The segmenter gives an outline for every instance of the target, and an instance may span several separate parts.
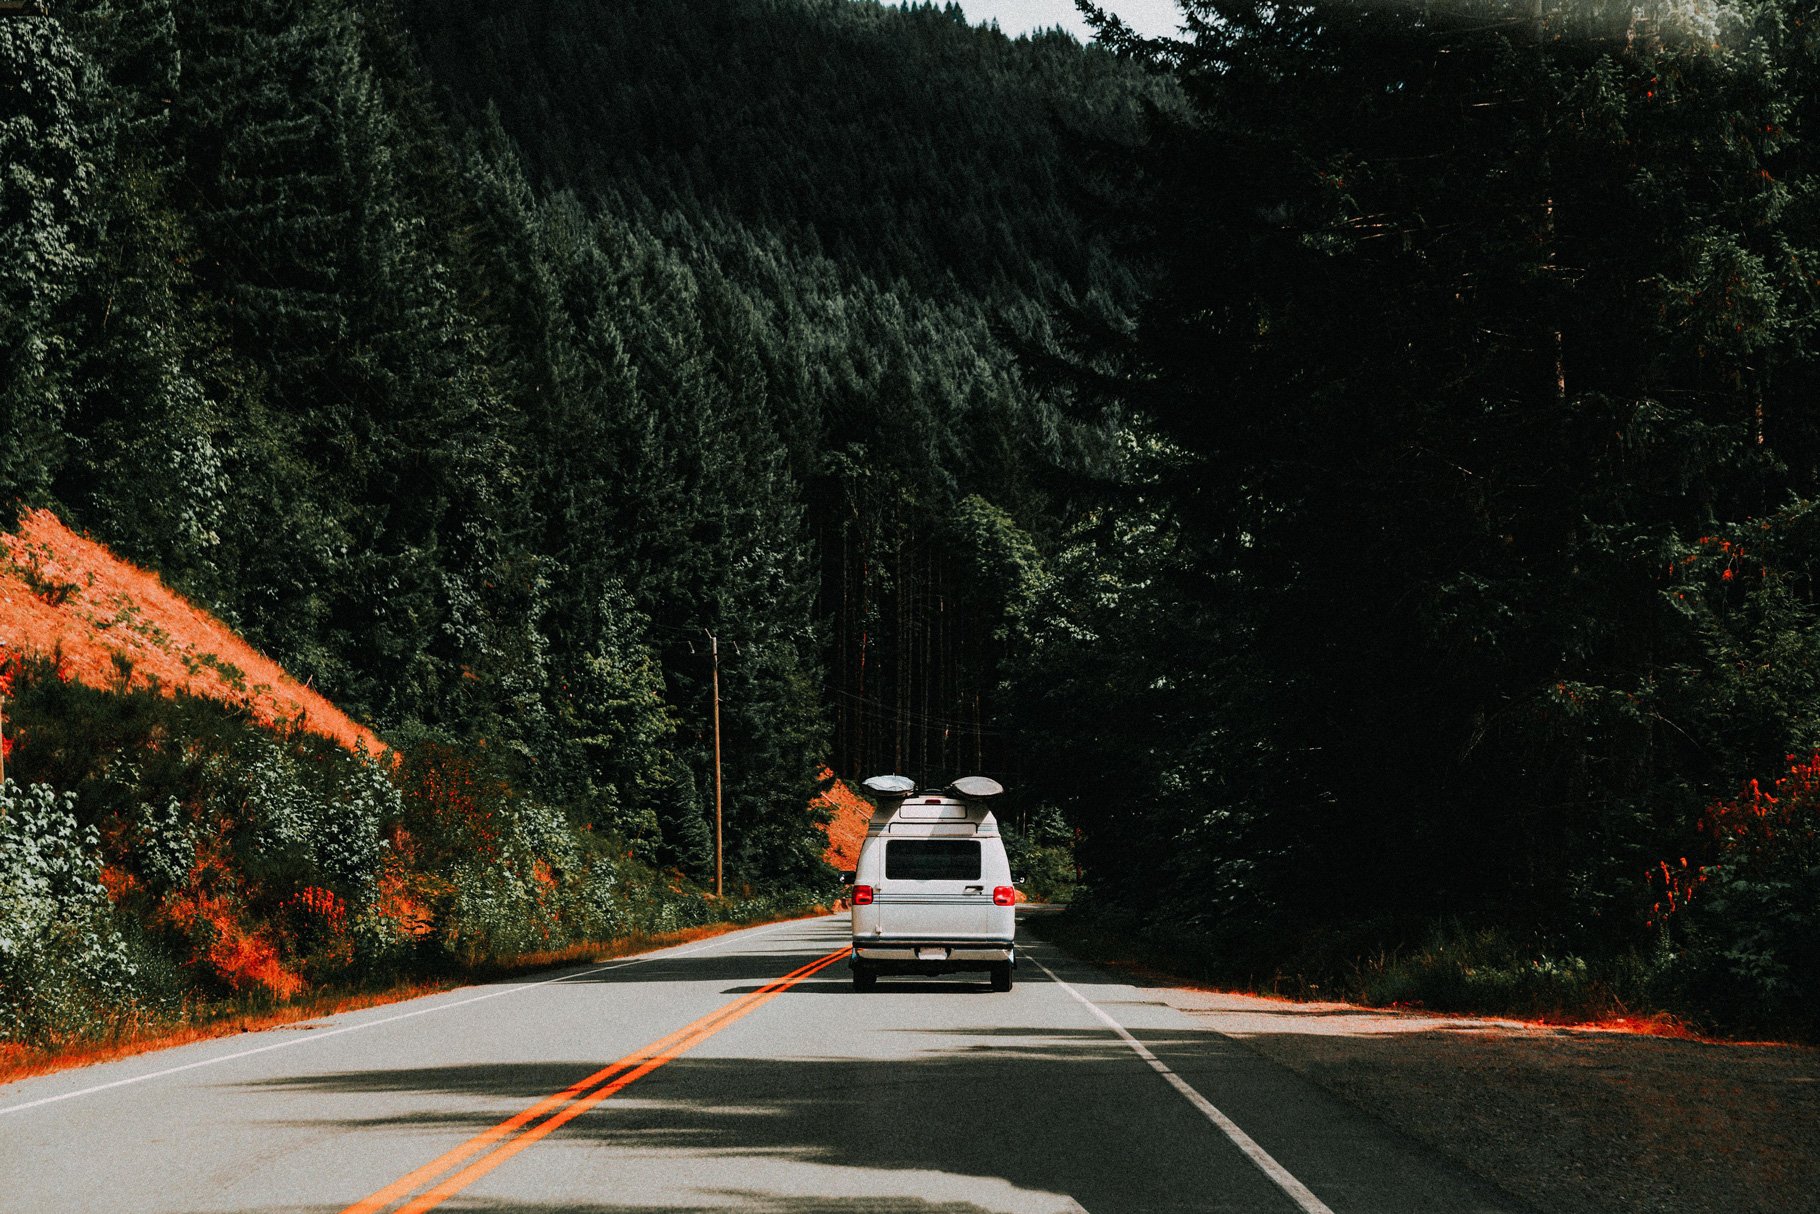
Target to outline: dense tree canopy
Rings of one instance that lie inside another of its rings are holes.
[[[1205,918],[1237,941],[1256,923],[1375,924],[1392,941],[1442,914],[1607,945],[1638,938],[1654,863],[1703,852],[1695,833],[1707,805],[1817,745],[1813,501],[1820,469],[1813,414],[1816,241],[1812,14],[1800,3],[1709,7],[1495,3],[1273,5],[1214,0],[1184,5],[1193,37],[1126,47],[1173,70],[1190,105],[1161,115],[1121,172],[1155,283],[1128,332],[1080,330],[1076,387],[1109,392],[1139,425],[1126,508],[1102,526],[1055,613],[1075,630],[1041,629],[1028,680],[1057,795],[1075,805],[1092,856],[1128,900]],[[1137,775],[1155,814],[1129,807],[1075,748],[1087,688],[1114,696],[1104,715],[1157,723]]]
[[[1186,0],[1182,40],[1143,41],[1102,16],[1096,45],[968,27],[956,6],[837,0],[540,0],[514,7],[336,0],[74,1],[0,25],[0,500],[47,501],[213,605],[302,675],[381,726],[509,753],[525,783],[644,858],[702,875],[710,864],[710,648],[718,643],[734,878],[782,885],[816,878],[818,846],[800,808],[819,771],[990,772],[1071,817],[1094,898],[1192,931],[1259,967],[1312,934],[1397,943],[1444,917],[1605,949],[1644,944],[1665,885],[1721,889],[1775,940],[1809,901],[1743,873],[1794,871],[1712,833],[1741,788],[1820,748],[1820,428],[1811,409],[1820,296],[1815,14],[1800,0],[1722,4]],[[1761,984],[1793,983],[1776,948],[1720,944],[1704,954]]]
[[[650,858],[701,876],[711,867],[710,636],[720,638],[729,863],[736,880],[782,885],[816,878],[820,845],[802,808],[820,769],[1002,767],[1010,750],[992,723],[1005,608],[997,583],[968,575],[999,539],[1038,526],[1056,500],[1041,470],[1095,440],[1038,400],[1019,372],[1005,335],[1041,333],[1045,298],[1130,292],[1063,181],[1074,142],[1135,128],[1152,76],[1066,38],[1013,41],[958,20],[958,10],[809,0],[545,5],[519,10],[322,0],[207,0],[185,5],[77,0],[0,24],[1,212],[0,499],[48,502],[207,602],[298,673],[384,730],[486,744],[515,756],[525,783]]]

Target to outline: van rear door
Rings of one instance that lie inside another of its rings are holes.
[[[1002,939],[1007,935],[994,906],[979,838],[927,838],[885,838],[884,879],[875,896],[881,934],[894,939],[925,939],[949,942]]]

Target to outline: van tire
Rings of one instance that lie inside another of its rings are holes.
[[[867,991],[873,989],[877,982],[877,973],[868,966],[855,963],[852,968],[852,986],[855,991]]]
[[[1013,967],[1011,961],[993,963],[990,972],[990,985],[992,990],[996,992],[1007,992],[1013,989]]]

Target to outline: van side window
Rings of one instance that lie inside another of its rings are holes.
[[[977,840],[901,839],[887,841],[885,860],[885,875],[887,880],[979,880],[982,872],[981,849]]]

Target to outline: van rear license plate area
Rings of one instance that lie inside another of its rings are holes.
[[[946,947],[916,947],[915,952],[916,959],[920,961],[943,961],[948,959],[951,950]]]

